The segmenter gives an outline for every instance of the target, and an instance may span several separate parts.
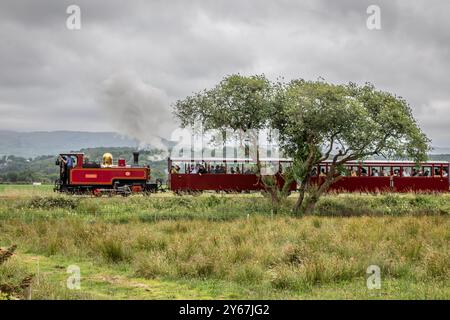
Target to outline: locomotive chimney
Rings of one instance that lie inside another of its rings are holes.
[[[133,162],[135,166],[136,164],[136,167],[139,163],[139,152],[133,152]]]

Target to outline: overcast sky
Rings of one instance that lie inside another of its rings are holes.
[[[44,1],[1,0],[0,8],[0,129],[25,131],[38,130],[57,130],[116,131],[133,135],[133,123],[140,129],[165,135],[176,126],[170,115],[170,104],[191,93],[213,85],[229,73],[264,74],[275,81],[276,77],[315,79],[321,77],[330,82],[372,82],[379,88],[401,95],[410,103],[419,122],[435,146],[449,147],[450,99],[450,0],[412,1],[364,1],[360,0],[268,1],[255,0],[191,1]],[[70,30],[66,27],[67,7],[76,3],[81,9],[81,30]],[[368,30],[366,9],[372,3],[381,8],[381,30]]]

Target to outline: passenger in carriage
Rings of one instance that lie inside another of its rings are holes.
[[[430,172],[428,169],[424,171],[423,176],[427,177],[430,176]]]
[[[323,176],[321,177],[326,176],[325,170],[323,167],[320,172],[319,176]]]
[[[237,174],[241,174],[241,172],[239,166],[236,166],[235,174],[236,173]]]
[[[381,176],[385,177],[388,176],[388,175],[385,169],[382,169],[380,175]]]
[[[180,170],[180,167],[177,165],[173,166],[172,164],[171,169],[171,173],[174,174],[178,174]]]
[[[408,170],[404,169],[403,168],[402,175],[404,177],[410,177],[410,174]]]
[[[377,177],[379,176],[378,170],[376,169],[372,169],[372,176]]]
[[[197,174],[198,172],[198,167],[197,167],[198,165],[195,166],[193,163],[190,167],[189,173],[192,174]]]
[[[444,177],[448,177],[448,174],[447,169],[444,168],[443,171],[442,176]]]
[[[254,166],[247,166],[247,167],[244,172],[244,174],[255,174],[257,172],[257,168]]]
[[[441,170],[438,168],[434,168],[434,175],[436,176],[440,176],[441,174]]]
[[[200,164],[198,168],[198,173],[201,174],[206,174],[207,172],[206,168],[204,164]]]
[[[235,171],[233,167],[230,168],[230,173],[233,174],[235,174]]]
[[[361,168],[361,176],[367,176],[367,170],[365,168]]]
[[[416,168],[413,168],[413,170],[411,176],[414,177],[418,176],[418,172]]]
[[[357,172],[352,168],[350,172],[350,176],[352,177],[356,177],[357,176]]]

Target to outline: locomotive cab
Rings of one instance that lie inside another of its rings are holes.
[[[55,182],[55,190],[60,191],[66,191],[68,186],[71,184],[70,177],[70,173],[72,169],[76,168],[81,166],[83,162],[84,154],[80,153],[66,153],[62,154],[59,154],[55,162],[55,165],[59,166],[59,178]]]

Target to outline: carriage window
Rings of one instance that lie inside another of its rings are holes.
[[[262,167],[264,174],[268,175],[272,175],[277,173],[279,170],[279,163],[277,162],[264,162],[266,163],[262,163]]]
[[[252,164],[246,163],[245,165],[244,163],[243,169],[244,169],[243,173],[246,174],[255,174],[257,170],[256,171],[256,166]]]
[[[327,170],[326,166],[319,166],[319,176],[325,176],[327,172]]]
[[[400,176],[401,168],[399,166],[395,166],[393,167],[392,168],[392,175],[396,177]]]
[[[222,174],[226,173],[227,168],[226,167],[224,163],[218,162],[217,163],[213,163],[215,164],[211,166],[211,173],[218,174]]]
[[[443,177],[448,177],[449,171],[449,167],[447,166],[448,167],[443,167],[442,172]]]
[[[381,168],[380,166],[379,176],[383,176],[383,177],[391,175],[390,174],[390,167],[382,166]]]
[[[412,176],[413,171],[413,167],[409,167],[405,166],[406,167],[402,167],[402,177],[408,177]]]
[[[381,168],[382,167],[371,167],[370,170],[370,175],[376,177],[380,176]]]
[[[448,175],[448,167],[443,165],[438,165],[434,166],[434,176],[437,177],[447,177]]]
[[[368,176],[369,172],[368,168],[367,166],[363,166],[362,168],[361,166],[360,176]]]
[[[417,167],[413,167],[411,172],[411,176],[416,177],[421,175],[422,173],[421,169]]]
[[[214,168],[211,168],[211,173],[217,174],[224,173],[225,169],[225,167],[223,163],[214,163]]]
[[[422,176],[426,177],[430,177],[432,172],[432,167],[430,166],[423,166],[422,169]]]
[[[358,167],[356,166],[352,166],[348,167],[348,175],[352,177],[354,177],[358,176]]]
[[[170,173],[174,174],[177,173],[177,174],[180,173],[184,173],[185,169],[185,166],[183,164],[177,163],[172,163],[172,166],[170,170]]]
[[[439,164],[438,166],[434,166],[434,176],[441,176],[442,168]]]
[[[241,165],[237,163],[228,163],[227,166],[227,173],[230,174],[240,174],[241,172]]]

